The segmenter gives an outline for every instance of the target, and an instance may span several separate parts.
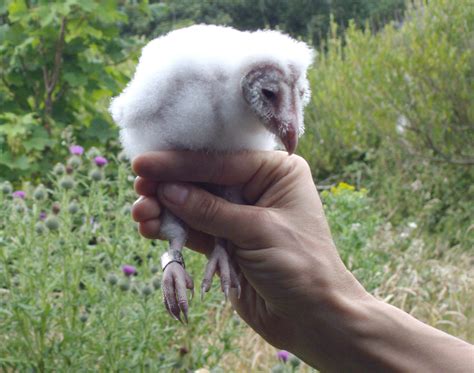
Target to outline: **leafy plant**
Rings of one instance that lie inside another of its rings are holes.
[[[75,1],[36,1],[12,0],[0,10],[1,16],[5,21],[0,27],[0,106],[2,110],[0,117],[0,173],[17,176],[37,173],[57,160],[64,145],[61,137],[65,129],[79,141],[87,145],[100,143],[105,144],[118,136],[105,109],[111,96],[119,91],[130,73],[131,67],[127,62],[136,54],[142,43],[136,37],[120,38],[118,23],[127,21],[126,16],[115,2]]]

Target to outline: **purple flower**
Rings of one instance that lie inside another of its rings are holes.
[[[26,197],[26,193],[23,191],[19,190],[12,193],[13,197],[23,199]]]
[[[125,265],[121,267],[124,275],[128,277],[129,277],[136,274],[136,268],[134,266],[130,265]]]
[[[277,358],[285,363],[286,363],[289,357],[289,352],[285,350],[281,350],[277,352]]]
[[[106,158],[101,156],[98,156],[94,158],[94,160],[95,164],[99,167],[101,167],[105,166],[108,162]]]
[[[41,220],[45,220],[47,216],[46,212],[42,211],[41,211],[39,215],[39,219]]]
[[[75,155],[79,156],[83,154],[84,152],[84,148],[78,145],[73,145],[69,147],[69,150],[72,155]]]

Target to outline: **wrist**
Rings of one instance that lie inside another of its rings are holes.
[[[472,345],[423,323],[401,310],[377,299],[367,293],[356,298],[345,292],[335,292],[325,311],[320,311],[301,325],[298,331],[300,337],[294,347],[294,353],[311,365],[323,371],[349,371],[353,372],[378,371],[414,371],[419,372],[448,371],[459,372],[470,371],[468,367],[472,368],[474,349]]]
[[[322,371],[355,371],[354,363],[358,358],[360,350],[359,341],[364,339],[365,324],[370,314],[369,310],[377,307],[378,301],[366,291],[363,287],[345,267],[344,271],[340,271],[334,284],[319,291],[317,296],[309,296],[310,302],[303,317],[299,318],[299,320],[292,352],[311,365]],[[333,364],[337,364],[337,370]]]

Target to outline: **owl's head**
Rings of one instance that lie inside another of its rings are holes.
[[[268,130],[277,136],[290,155],[294,152],[297,146],[298,138],[304,132],[303,113],[303,108],[309,102],[310,92],[309,85],[305,75],[307,71],[300,71],[296,66],[281,66],[270,63],[252,65],[249,70],[243,77],[241,81],[242,94],[246,102],[262,123]]]

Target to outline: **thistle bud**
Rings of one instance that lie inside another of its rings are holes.
[[[44,223],[42,222],[37,222],[35,225],[35,232],[38,234],[42,234],[46,232],[46,227]]]
[[[299,366],[301,362],[299,358],[294,355],[291,355],[289,359],[289,362],[294,369],[295,369]]]
[[[118,284],[120,290],[124,291],[124,292],[129,290],[130,288],[130,281],[129,281],[126,279],[121,279]]]
[[[94,168],[89,174],[90,178],[95,181],[99,181],[103,179],[103,174],[100,169]]]
[[[50,216],[45,220],[45,224],[48,229],[52,231],[55,231],[59,229],[59,220],[54,216]]]
[[[117,157],[119,161],[124,163],[127,162],[128,162],[128,158],[125,152],[123,151],[121,151],[118,155],[118,157]]]
[[[161,288],[161,282],[160,278],[156,277],[154,277],[152,281],[152,285],[155,290],[157,290]]]
[[[66,176],[62,177],[59,183],[60,187],[64,189],[69,190],[73,188],[75,184],[74,179],[70,176]]]
[[[59,202],[54,202],[52,205],[52,212],[56,215],[58,215],[61,209],[61,206]]]
[[[79,168],[82,163],[81,158],[78,156],[74,155],[69,158],[66,164],[74,169],[75,169]]]
[[[109,284],[109,285],[114,286],[118,283],[118,277],[114,274],[112,273],[107,276],[107,280]]]
[[[2,193],[7,195],[12,193],[13,189],[11,183],[9,181],[5,181],[2,185],[1,189],[2,191]]]
[[[14,206],[15,211],[19,213],[23,213],[26,212],[27,208],[23,200],[16,200]]]
[[[36,187],[33,193],[33,196],[35,200],[40,201],[44,200],[47,196],[47,192],[44,186],[40,184],[40,185]]]
[[[151,287],[148,285],[144,285],[142,289],[142,295],[146,297],[150,296],[151,295],[153,291],[152,287]]]
[[[82,323],[86,323],[88,319],[88,317],[87,313],[82,313],[79,318]]]
[[[129,216],[131,213],[131,206],[130,204],[126,204],[122,207],[121,211],[123,215]]]
[[[79,210],[79,206],[75,201],[71,201],[68,206],[68,212],[73,215],[77,213]]]
[[[58,163],[54,166],[53,171],[53,173],[59,176],[64,175],[64,174],[66,171],[66,169],[64,165],[60,163]]]
[[[155,274],[159,272],[160,268],[158,266],[154,265],[153,265],[150,270],[152,274]]]

